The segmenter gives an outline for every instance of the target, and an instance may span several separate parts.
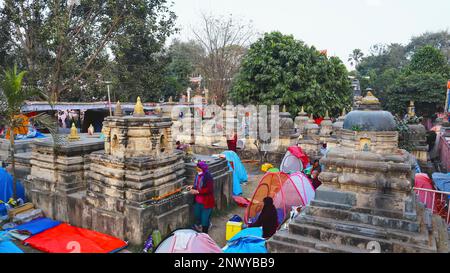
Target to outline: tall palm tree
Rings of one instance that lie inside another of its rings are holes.
[[[26,100],[34,96],[45,96],[42,92],[23,87],[23,81],[26,71],[19,72],[16,65],[11,69],[7,69],[4,74],[0,84],[1,89],[0,92],[0,125],[5,126],[9,135],[10,145],[11,143],[10,153],[13,177],[13,199],[17,200],[17,180],[15,164],[15,131],[22,127],[24,121],[20,114],[21,114],[21,108],[24,104]],[[51,117],[45,114],[39,114],[33,118],[33,122],[40,124],[45,127],[51,132],[52,136],[56,136],[56,131]]]
[[[352,53],[349,56],[348,61],[350,62],[351,66],[356,68],[360,62],[364,55],[361,49],[354,49]]]

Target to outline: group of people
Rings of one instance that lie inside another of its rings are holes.
[[[195,220],[194,229],[200,232],[208,233],[210,225],[210,220],[212,211],[215,205],[214,192],[214,180],[208,169],[207,162],[199,161],[196,167],[197,172],[193,185],[187,187],[188,191],[195,196],[194,201],[194,212]],[[278,219],[276,207],[274,206],[272,197],[266,196],[263,201],[264,205],[260,214],[255,222],[249,224],[249,227],[263,227],[263,238],[270,238],[276,231],[278,227]],[[309,177],[315,190],[322,184],[319,178],[322,168],[318,159],[313,162],[313,163],[310,169]],[[325,156],[327,151],[327,147],[324,143],[322,146],[321,153]],[[177,144],[177,149],[183,150],[184,148],[182,144],[178,141]]]
[[[195,222],[193,228],[199,232],[208,233],[211,223],[210,221],[212,212],[215,205],[214,190],[214,181],[212,176],[208,169],[208,166],[206,162],[201,161],[197,163],[196,169],[197,173],[195,177],[193,185],[188,186],[187,189],[190,194],[194,195],[194,214]],[[276,231],[278,227],[278,223],[277,212],[271,197],[266,197],[264,200],[264,206],[259,216],[255,222],[250,224],[249,227],[262,227],[264,238],[270,238]]]

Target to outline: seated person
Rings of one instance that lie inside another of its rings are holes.
[[[264,205],[262,210],[256,222],[250,224],[248,227],[261,227],[262,225],[263,233],[263,238],[267,239],[274,235],[277,230],[278,226],[278,217],[276,208],[273,203],[273,199],[270,197],[265,197],[263,201]]]
[[[316,159],[313,164],[312,168],[311,169],[311,175],[312,173],[312,172],[316,170],[320,173],[321,171],[321,167],[319,163],[319,160]]]
[[[176,141],[176,148],[177,150],[186,151],[188,147],[188,145],[184,144],[183,145],[180,141]]]
[[[312,170],[311,177],[311,181],[313,186],[315,190],[322,184],[318,177],[319,177],[319,172],[318,170],[314,170],[313,172]]]

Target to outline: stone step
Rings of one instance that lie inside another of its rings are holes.
[[[329,202],[321,200],[312,200],[310,203],[311,206],[317,207],[321,207],[337,209],[341,210],[354,212],[373,215],[376,216],[395,219],[401,219],[404,217],[400,213],[387,210],[379,209],[375,209],[356,207],[351,205],[339,203]],[[417,218],[415,218],[411,220],[415,220]],[[410,216],[413,217],[417,217],[415,216]]]
[[[386,228],[403,230],[411,232],[419,232],[420,226],[418,222],[400,219],[386,217],[346,210],[328,207],[324,207],[309,205],[304,210],[307,215],[317,216],[339,220],[349,221],[363,224],[367,224],[375,226],[386,227]]]
[[[333,230],[340,231],[353,234],[365,236],[377,239],[392,240],[396,240],[407,243],[418,244],[427,244],[428,240],[427,236],[423,236],[423,234],[391,229],[383,227],[366,224],[359,223],[351,221],[335,220],[328,218],[317,216],[312,216],[307,214],[303,214],[296,218],[295,222],[300,223],[305,223],[311,225]]]
[[[288,232],[278,232],[272,237],[273,240],[300,246],[303,247],[313,248],[319,251],[330,253],[368,253],[368,250],[350,246],[340,245],[330,242],[326,242],[318,240],[313,238],[295,235]]]
[[[293,244],[286,242],[273,239],[269,239],[271,240],[267,243],[268,252],[271,253],[325,253],[325,252],[317,250],[318,249],[311,248],[304,246]]]
[[[361,249],[366,249],[367,245],[372,242],[376,242],[380,244],[381,250],[383,252],[431,252],[434,246],[429,247],[425,246],[415,245],[394,240],[388,240],[366,236],[359,234],[345,232],[321,227],[304,223],[293,222],[289,226],[290,233],[307,237],[311,237],[311,238],[326,242],[330,242],[336,244],[357,247]]]

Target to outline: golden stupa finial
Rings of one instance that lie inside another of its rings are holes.
[[[73,121],[72,126],[70,130],[70,135],[68,136],[68,140],[71,141],[75,141],[80,140],[80,137],[79,137],[77,129],[74,122]]]
[[[282,112],[287,112],[286,107],[286,105],[283,105]]]
[[[304,106],[301,107],[301,112],[299,113],[304,114],[305,113],[304,110]]]
[[[121,106],[120,101],[117,101],[114,112],[114,116],[118,117],[123,116],[123,114]]]
[[[372,92],[372,89],[368,89],[366,96],[362,99],[361,104],[366,104],[364,105],[373,104],[379,104],[379,102],[378,98],[375,97]]]
[[[329,120],[330,119],[329,115],[329,111],[327,109],[325,115],[324,119]]]
[[[144,113],[143,105],[139,96],[138,96],[136,104],[134,108],[134,111],[133,116],[137,117],[141,116],[145,116],[145,111]]]

